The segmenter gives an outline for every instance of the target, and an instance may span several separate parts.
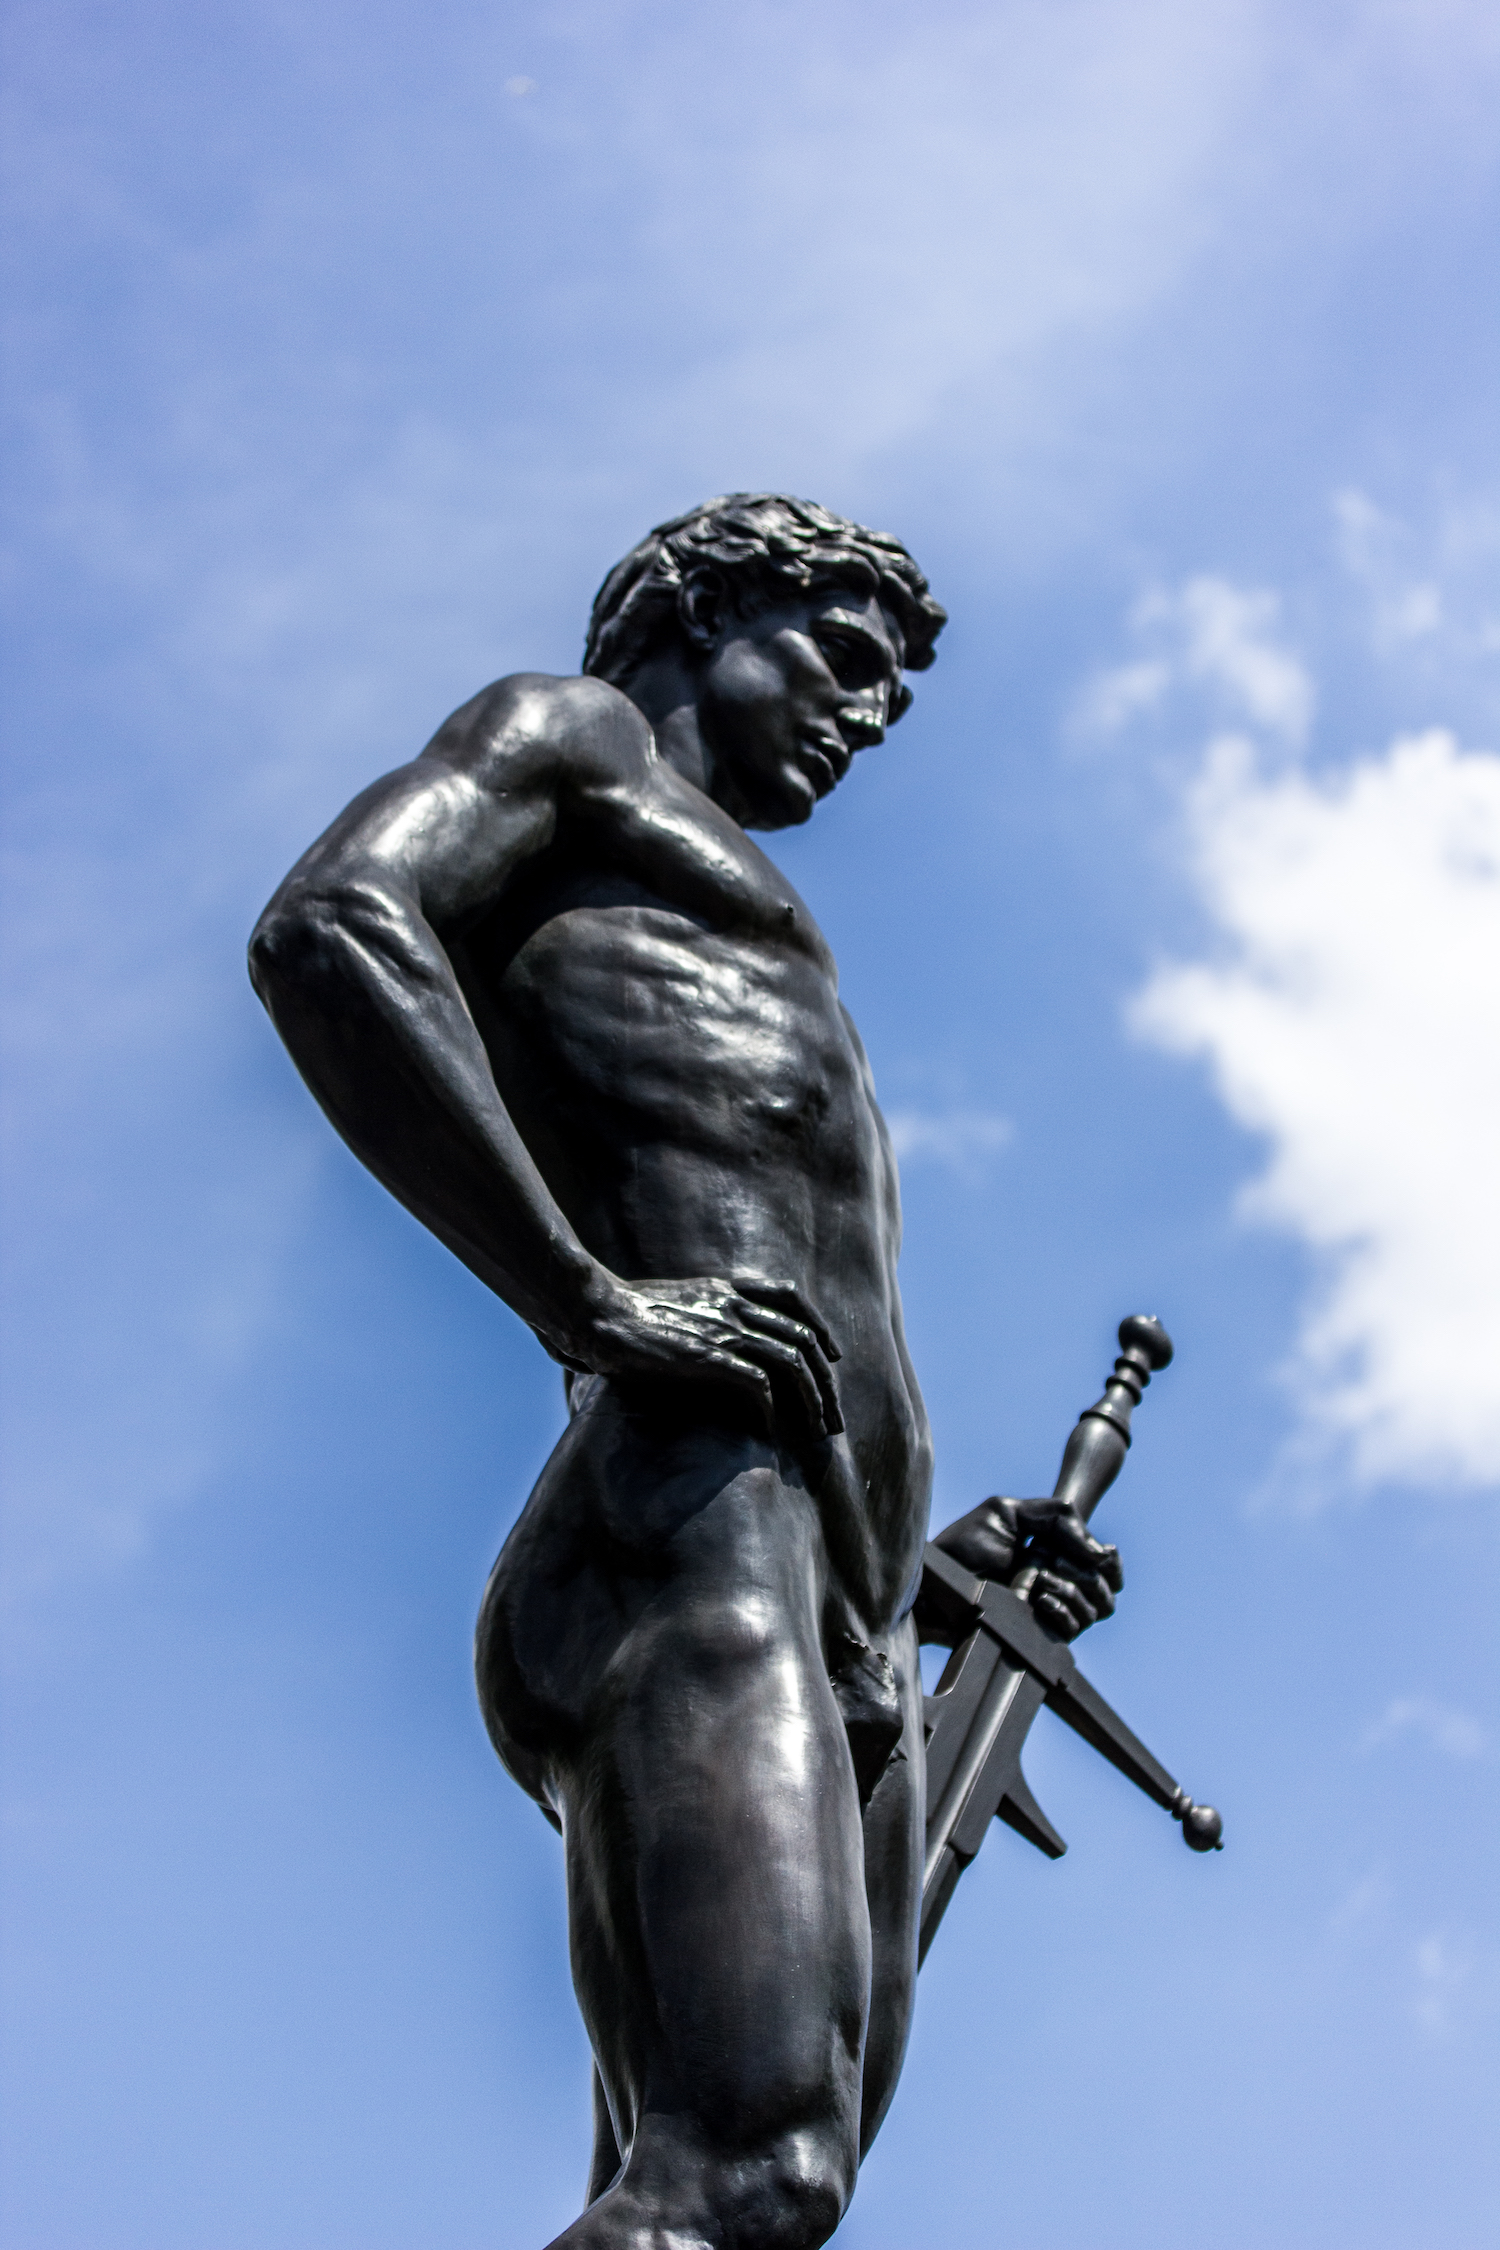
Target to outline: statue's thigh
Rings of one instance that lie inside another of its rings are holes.
[[[925,1829],[925,1745],[919,1655],[915,1628],[909,1619],[897,1631],[888,1647],[901,1697],[905,1723],[897,1751],[875,1791],[865,1815],[864,1834],[867,1898],[871,1933],[872,1975],[861,2123],[861,2157],[872,2143],[892,2099],[906,2050],[916,1989],[918,1928]]]
[[[685,2105],[713,2142],[747,2146],[796,2117],[857,2119],[870,1964],[861,1823],[852,1766],[819,1635],[820,1535],[807,1492],[763,1463],[724,1476],[664,1555],[660,1584],[613,1645],[588,1716],[585,1739],[564,1776],[574,1977],[625,2147],[643,2110]]]

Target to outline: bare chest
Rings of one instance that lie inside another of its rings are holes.
[[[836,968],[828,945],[792,885],[734,822],[668,771],[661,785],[611,800],[574,828],[466,943],[462,975],[493,1058],[510,1084],[539,1070],[570,1111],[581,1098],[655,1117],[657,1129],[689,1130],[687,1110],[710,1137],[779,1125],[801,1135],[831,1131],[837,1142],[866,1141],[873,1126],[864,1059],[838,1000]]]

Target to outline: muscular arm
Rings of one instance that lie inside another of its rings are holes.
[[[451,718],[420,759],[363,792],[294,868],[260,919],[250,946],[251,979],[307,1083],[343,1138],[383,1184],[528,1322],[557,1357],[574,1358],[587,1301],[600,1273],[552,1197],[500,1100],[486,1054],[442,941],[495,901],[523,863],[552,842],[570,790],[587,785],[590,767],[645,762],[646,725],[622,698],[591,683],[561,683],[522,677],[490,689]]]
[[[765,1275],[624,1282],[588,1253],[554,1199],[508,1114],[443,942],[500,900],[508,883],[584,809],[607,818],[609,794],[643,784],[654,752],[646,722],[620,694],[598,682],[522,675],[494,686],[452,717],[417,761],[364,791],[295,867],[262,916],[250,944],[251,979],[307,1083],[345,1141],[386,1187],[528,1323],[554,1357],[581,1369],[734,1383],[759,1395],[770,1415],[791,1403],[802,1428],[820,1437],[841,1427],[827,1356],[837,1356],[813,1311],[788,1284]]]

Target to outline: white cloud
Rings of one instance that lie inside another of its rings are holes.
[[[897,1156],[906,1166],[925,1161],[942,1164],[969,1182],[980,1176],[986,1161],[1008,1144],[1014,1132],[1010,1120],[994,1112],[961,1108],[932,1113],[904,1107],[888,1113],[886,1121]]]
[[[1269,732],[1295,747],[1305,739],[1314,709],[1314,686],[1305,669],[1276,638],[1280,603],[1272,591],[1242,589],[1213,575],[1198,575],[1173,591],[1153,590],[1138,603],[1131,622],[1136,634],[1157,644],[1159,653],[1101,673],[1083,690],[1074,719],[1084,732],[1110,734],[1141,714],[1161,707],[1171,689],[1192,686],[1205,690],[1220,710]]]
[[[1423,1737],[1443,1755],[1462,1762],[1482,1756],[1488,1742],[1485,1730],[1476,1719],[1427,1695],[1393,1699],[1379,1720],[1366,1733],[1363,1747],[1371,1750],[1391,1741],[1415,1735]]]
[[[1320,1257],[1322,1281],[1303,1323],[1297,1378],[1309,1438],[1346,1447],[1355,1476],[1489,1484],[1500,1476],[1500,1178],[1500,757],[1460,750],[1448,734],[1434,730],[1320,780],[1297,773],[1268,778],[1249,743],[1229,738],[1215,743],[1190,799],[1191,860],[1199,888],[1224,938],[1218,957],[1159,970],[1132,1008],[1136,1029],[1170,1051],[1204,1058],[1230,1114],[1270,1142],[1269,1163],[1242,1199],[1247,1215],[1294,1233]]]

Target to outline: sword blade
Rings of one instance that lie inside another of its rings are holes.
[[[919,1928],[919,1968],[960,1877],[980,1849],[991,1822],[997,1816],[1052,1858],[1061,1857],[1067,1848],[1033,1797],[1020,1766],[1020,1754],[1029,1730],[1046,1696],[1046,1684],[1024,1668],[1003,1662],[996,1664],[971,1727],[951,1765],[948,1780],[928,1822]]]
[[[943,1848],[954,1840],[979,1779],[988,1767],[991,1755],[1028,1676],[1024,1670],[1003,1662],[997,1660],[990,1672],[983,1697],[964,1738],[957,1748],[944,1786],[928,1817],[924,1874],[924,1890]],[[978,1847],[977,1841],[962,1854],[966,1862]],[[981,1821],[981,1832],[993,1814],[993,1806]]]
[[[927,1770],[927,1797],[930,1827],[937,1806],[944,1798],[951,1776],[998,1666],[1002,1663],[1002,1651],[994,1637],[976,1628],[956,1646],[935,1693],[924,1698],[924,1714],[928,1743]]]

